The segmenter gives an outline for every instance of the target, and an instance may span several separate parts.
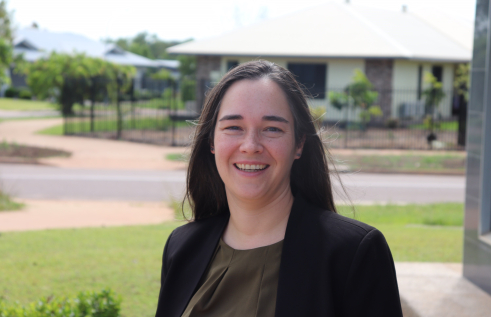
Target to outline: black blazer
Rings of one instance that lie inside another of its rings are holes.
[[[296,196],[288,222],[283,247],[280,267],[275,317],[293,316],[298,317],[303,316],[370,317],[375,316],[400,317],[402,313],[394,265],[391,253],[384,237],[378,230],[368,225],[316,207],[309,204],[300,197]],[[228,215],[221,215],[187,224],[174,230],[168,239],[164,249],[160,292],[156,317],[180,317],[194,293],[228,222]]]

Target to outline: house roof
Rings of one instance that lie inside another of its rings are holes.
[[[84,53],[88,56],[101,58],[122,65],[130,65],[140,67],[158,67],[154,61],[145,57],[129,52],[123,50],[114,44],[107,44],[87,38],[81,35],[70,33],[58,33],[30,28],[17,31],[14,40],[14,53],[24,53],[24,58],[28,61],[34,61],[48,55],[53,51],[60,53]]]
[[[245,56],[264,57],[320,57],[343,58],[386,58],[466,62],[471,60],[473,24],[443,16],[437,11],[437,18],[424,14],[391,11],[331,1],[322,5],[271,20],[267,20],[217,37],[185,43],[169,48],[167,52],[176,54]]]

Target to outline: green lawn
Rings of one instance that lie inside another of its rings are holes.
[[[406,154],[408,155],[337,155],[333,157],[341,164],[347,165],[353,170],[372,170],[410,172],[441,171],[451,171],[463,173],[465,172],[465,155],[458,154],[418,155]]]
[[[145,317],[154,315],[158,296],[162,249],[171,231],[184,222],[172,222],[159,225],[38,231],[2,233],[0,239],[0,297],[8,301],[31,302],[41,297],[53,294],[57,296],[75,296],[79,291],[98,290],[108,287],[123,296],[122,315],[128,317]],[[462,231],[463,204],[433,204],[435,205],[379,206],[356,206],[355,218],[377,227],[385,235],[396,261],[415,261],[460,262],[462,258]],[[352,215],[350,208],[344,206],[339,209],[343,214]]]
[[[436,121],[435,124],[435,130],[438,131],[458,131],[458,122],[456,121],[444,122],[440,122]],[[416,124],[410,126],[411,129],[428,130],[428,126],[424,124]]]
[[[52,110],[57,109],[57,105],[44,101],[26,100],[22,99],[0,98],[0,110],[11,110],[24,111],[47,110]]]
[[[160,118],[147,117],[145,118],[140,118],[133,120],[129,119],[123,121],[123,130],[139,129],[143,129],[167,131],[171,128],[172,122],[168,117]],[[117,131],[117,119],[110,119],[106,120],[96,119],[94,122],[94,132],[113,132]],[[75,133],[86,133],[90,132],[90,122],[88,118],[84,119],[74,120],[67,124],[68,131]],[[38,131],[39,134],[52,135],[63,135],[64,129],[64,124],[51,127]],[[176,122],[176,126],[187,126],[188,122]]]

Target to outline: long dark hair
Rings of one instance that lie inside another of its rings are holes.
[[[216,165],[214,156],[209,149],[213,143],[215,127],[222,99],[229,87],[235,82],[246,79],[253,80],[267,78],[275,82],[284,92],[294,119],[295,139],[297,145],[305,140],[301,157],[294,161],[291,172],[290,183],[293,195],[301,195],[305,200],[318,207],[336,212],[333,195],[329,168],[326,156],[326,149],[315,128],[314,121],[309,109],[304,91],[290,71],[271,62],[260,60],[242,64],[230,70],[209,93],[206,98],[202,112],[197,125],[191,151],[187,176],[187,189],[185,199],[189,201],[195,221],[223,213],[229,213],[229,209],[224,184],[219,175]]]

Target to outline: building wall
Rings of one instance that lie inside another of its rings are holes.
[[[220,57],[214,56],[208,56],[198,55],[196,58],[196,103],[200,110],[204,104],[205,94],[213,85],[213,83],[222,77],[216,75],[220,75]]]
[[[490,0],[477,0],[473,59],[471,69],[471,78],[470,99],[467,120],[467,172],[465,206],[464,241],[464,276],[491,294],[491,85],[491,50],[489,46],[491,39],[489,4]]]
[[[283,67],[287,68],[288,63],[323,63],[327,64],[326,79],[326,90],[341,90],[351,82],[355,70],[359,69],[363,71],[365,67],[365,63],[363,59],[330,59],[308,58],[268,58],[267,60],[275,63]],[[330,120],[340,120],[345,118],[346,114],[344,111],[340,111],[330,105],[327,95],[325,99],[318,99],[310,100],[309,103],[312,107],[325,107]],[[221,75],[225,74],[227,70],[227,63],[230,61],[235,61],[242,63],[254,60],[258,60],[256,58],[246,57],[223,56],[221,59]]]
[[[455,68],[455,63],[436,63],[401,60],[396,60],[394,63],[393,88],[396,93],[392,101],[392,113],[397,115],[400,105],[407,100],[418,100],[418,95],[419,67],[422,66],[421,91],[428,87],[428,84],[425,82],[424,77],[425,73],[432,73],[432,66],[442,66],[443,68],[442,84],[446,95],[440,104],[437,109],[443,117],[447,117],[451,116],[451,112],[453,99],[453,84]],[[421,102],[425,101],[421,98]]]
[[[365,73],[367,77],[371,82],[374,86],[377,91],[382,92],[379,96],[379,105],[382,111],[383,117],[379,119],[384,120],[392,116],[392,103],[393,95],[387,92],[392,91],[393,77],[393,70],[394,60],[390,59],[367,59],[365,62]]]

